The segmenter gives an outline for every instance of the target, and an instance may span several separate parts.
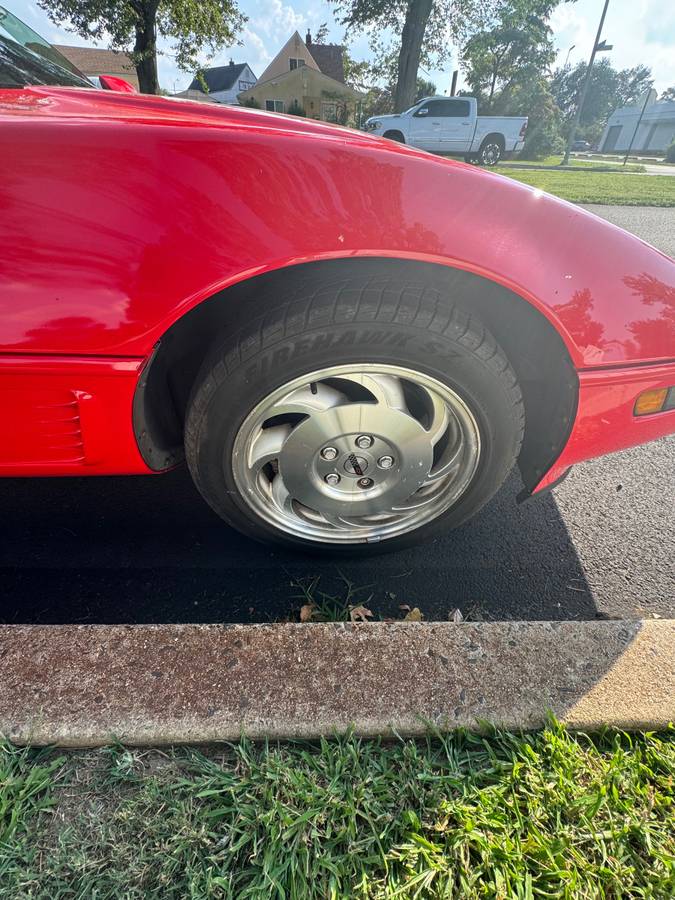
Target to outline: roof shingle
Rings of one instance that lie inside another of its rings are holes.
[[[321,72],[339,82],[345,83],[343,48],[341,45],[329,44],[318,44],[312,43],[308,45],[309,51],[317,64]]]
[[[229,65],[208,68],[204,70],[203,75],[210,93],[227,90],[231,88],[239,77],[248,64],[238,64],[230,63]],[[199,79],[195,77],[187,90],[195,90],[203,92],[203,88]]]
[[[90,76],[107,74],[120,76],[138,88],[138,81],[134,65],[129,55],[123,52],[99,48],[63,45],[54,45],[56,50],[63,54],[73,65],[83,73]]]

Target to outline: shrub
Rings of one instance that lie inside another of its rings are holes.
[[[305,117],[306,113],[303,107],[299,103],[295,98],[289,105],[286,111],[288,115],[293,115],[298,116]]]

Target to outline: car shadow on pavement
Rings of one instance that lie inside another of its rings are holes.
[[[250,541],[226,526],[200,499],[184,467],[162,477],[0,480],[0,576],[2,580],[1,623],[172,623],[297,621],[303,585],[345,599],[347,582],[352,583],[351,603],[364,603],[377,618],[402,618],[401,606],[419,607],[427,620],[447,620],[457,608],[465,619],[594,619],[599,616],[579,559],[552,495],[546,495],[518,506],[514,498],[522,485],[514,472],[497,496],[475,519],[439,540],[405,551],[363,559],[330,559],[269,548]]]

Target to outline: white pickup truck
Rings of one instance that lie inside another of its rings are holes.
[[[365,130],[422,149],[437,153],[463,156],[468,162],[477,162],[483,165],[494,166],[506,155],[522,149],[528,121],[527,117],[477,116],[477,99],[469,97],[426,97],[401,114],[374,116],[366,121]]]

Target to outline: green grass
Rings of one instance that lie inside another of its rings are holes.
[[[499,166],[492,170],[539,189],[576,203],[671,207],[675,205],[675,177],[638,175],[618,173],[598,173],[528,169],[516,170],[507,166]]]
[[[536,160],[526,160],[518,158],[508,161],[503,162],[501,166],[508,167],[522,165],[535,168],[542,167],[559,166],[562,161],[562,155],[552,155]],[[617,171],[617,166],[602,160],[597,161],[570,157],[569,166],[576,168],[589,169],[601,169],[605,171]],[[637,163],[628,163],[625,168],[621,167],[622,171],[637,173],[645,172],[645,166]]]
[[[669,898],[675,895],[675,838],[674,823],[675,734],[572,736],[553,723],[543,732],[527,735],[496,733],[484,737],[460,733],[387,743],[348,736],[318,743],[254,744],[244,741],[205,753],[184,749],[165,753],[114,748],[69,754],[68,762],[6,747],[0,751],[0,810],[13,809],[0,841],[0,894],[4,900],[31,898],[58,900],[245,898],[308,900],[331,898]]]

